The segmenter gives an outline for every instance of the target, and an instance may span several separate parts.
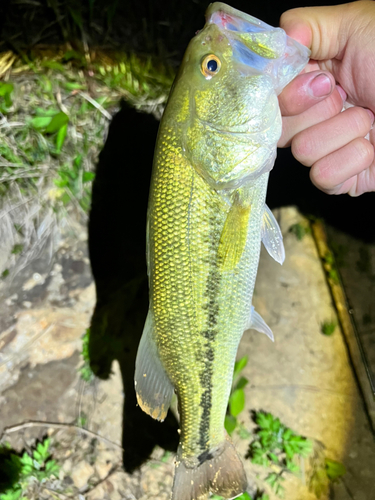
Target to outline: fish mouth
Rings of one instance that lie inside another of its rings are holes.
[[[310,53],[309,49],[287,36],[282,28],[275,28],[260,20],[220,2],[211,3],[206,12],[206,24],[216,24],[228,40],[232,48],[233,54],[233,59],[242,74],[263,74],[268,75],[272,78],[275,89],[277,93],[303,69],[309,59]]]
[[[225,4],[220,2],[216,2],[211,4],[210,4],[206,12],[206,22],[210,24],[212,23],[216,24],[220,27],[233,32],[254,33],[276,30],[280,30],[280,28],[275,28],[256,18],[248,14],[244,13]]]

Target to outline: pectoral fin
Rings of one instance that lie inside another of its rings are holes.
[[[226,271],[233,270],[239,262],[244,250],[246,243],[248,231],[249,219],[251,209],[250,205],[244,206],[240,204],[237,198],[236,198],[228,213],[222,232],[220,239],[218,251],[218,256],[221,270]]]
[[[262,241],[270,256],[279,263],[282,264],[285,258],[285,253],[282,234],[279,226],[274,216],[266,204],[263,215],[261,235]]]
[[[274,343],[274,338],[273,333],[269,326],[268,326],[260,315],[260,314],[256,312],[253,306],[252,305],[250,318],[246,326],[245,330],[252,329],[254,329],[261,333],[262,333],[266,334]]]
[[[174,391],[173,386],[168,377],[163,367],[158,354],[157,347],[152,336],[153,326],[153,320],[151,311],[149,311],[146,320],[143,332],[138,349],[136,361],[135,376],[135,387],[138,404],[145,412],[155,419],[163,421],[167,414]]]

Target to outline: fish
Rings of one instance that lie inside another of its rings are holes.
[[[207,7],[205,27],[190,41],[170,93],[160,125],[155,150],[147,216],[147,260],[149,287],[149,309],[137,354],[135,373],[135,389],[139,406],[153,418],[161,421],[166,417],[173,394],[177,394],[180,423],[180,439],[176,458],[171,500],[204,500],[211,493],[234,499],[246,490],[247,478],[240,458],[224,429],[224,423],[238,346],[244,331],[253,328],[273,338],[272,331],[251,304],[262,242],[271,256],[281,264],[285,255],[281,231],[274,216],[265,203],[269,172],[274,165],[277,143],[281,133],[281,118],[277,96],[308,62],[309,50],[287,36],[284,31],[217,1]]]

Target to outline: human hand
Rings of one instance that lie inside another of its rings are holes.
[[[375,2],[363,1],[338,6],[294,9],[283,13],[280,24],[287,34],[310,48],[312,53],[310,62],[303,72],[287,86],[279,97],[280,106],[283,117],[283,131],[278,146],[283,147],[291,145],[293,156],[303,164],[311,167],[310,178],[317,187],[330,194],[350,193],[353,197],[369,191],[375,191],[375,129],[371,128],[374,121],[375,103]],[[355,106],[341,112],[344,100]],[[369,140],[364,138],[369,132]]]

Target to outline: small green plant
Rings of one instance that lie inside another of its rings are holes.
[[[325,461],[325,465],[327,476],[332,482],[336,482],[346,473],[346,469],[342,463],[326,458]]]
[[[330,320],[332,321],[325,321],[321,323],[321,331],[324,335],[329,336],[331,336],[334,332],[336,328],[337,324],[335,320]]]
[[[31,455],[25,451],[21,456],[11,452],[9,445],[3,446],[0,450],[0,468],[3,475],[0,486],[3,491],[0,495],[0,500],[17,500],[20,498],[25,498],[24,494],[31,480],[42,482],[53,476],[57,477],[60,469],[56,461],[52,459],[49,449],[50,443],[50,439],[46,439],[42,442],[37,444],[36,448],[32,451]]]
[[[311,233],[311,229],[309,225],[304,224],[300,223],[297,223],[290,226],[289,231],[290,233],[294,234],[299,241],[301,241],[304,237],[306,235]]]
[[[308,483],[309,489],[319,498],[328,491],[331,482],[338,482],[346,472],[344,465],[339,462],[333,460],[326,457],[324,451],[324,446],[317,442],[312,457],[310,458],[311,466],[311,471]]]
[[[15,254],[19,254],[21,253],[23,249],[23,245],[21,244],[15,244],[12,249],[11,253],[17,255]]]
[[[88,184],[94,179],[95,175],[93,172],[85,171],[82,164],[83,162],[83,157],[80,153],[74,159],[71,165],[65,163],[57,172],[59,178],[54,180],[55,185],[63,191],[60,198],[65,205],[73,199],[77,199],[82,207],[86,212],[89,208],[91,197],[91,185]]]
[[[91,369],[90,365],[89,350],[89,342],[90,328],[88,328],[82,338],[82,350],[81,354],[84,362],[82,366],[80,367],[79,371],[81,378],[86,382],[91,382],[94,378],[94,374]]]
[[[88,419],[86,414],[82,412],[78,418],[77,419],[77,426],[84,428],[87,426]]]
[[[52,108],[47,110],[41,109],[36,109],[36,116],[30,121],[30,125],[36,130],[41,132],[44,134],[55,134],[55,138],[56,154],[60,153],[67,134],[69,118],[67,114]]]
[[[228,405],[227,414],[225,418],[225,428],[230,436],[236,428],[240,428],[240,431],[245,431],[239,423],[237,419],[238,415],[245,409],[245,398],[244,387],[247,385],[248,381],[245,377],[241,376],[241,373],[245,367],[248,361],[248,356],[243,356],[240,360],[236,361],[234,369],[232,388]],[[248,435],[241,435],[241,437],[248,437]]]
[[[9,110],[13,103],[12,102],[11,95],[14,89],[14,87],[12,83],[6,82],[0,82],[0,112],[4,114],[6,114]]]
[[[327,251],[323,258],[323,262],[324,268],[328,276],[328,278],[332,280],[335,284],[339,284],[340,281],[338,272],[336,267],[334,255],[331,251]]]
[[[275,418],[271,413],[261,411],[253,413],[253,419],[257,425],[254,438],[250,444],[246,458],[249,458],[253,463],[267,467],[276,466],[280,471],[269,473],[265,479],[278,496],[283,496],[284,489],[281,483],[284,479],[284,473],[298,473],[299,467],[296,463],[297,457],[306,457],[312,452],[312,442],[304,437],[296,434],[292,430],[281,423],[279,418]]]

